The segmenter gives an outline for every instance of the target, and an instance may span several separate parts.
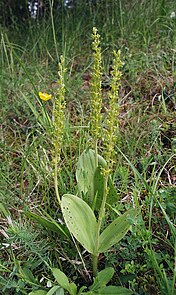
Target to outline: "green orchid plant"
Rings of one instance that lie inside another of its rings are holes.
[[[120,51],[114,53],[113,65],[111,73],[112,77],[110,94],[108,99],[109,103],[104,120],[102,114],[102,99],[101,86],[102,68],[100,38],[96,28],[93,28],[93,32],[92,36],[93,42],[93,66],[91,82],[91,92],[90,103],[91,107],[90,120],[90,138],[91,146],[82,153],[78,160],[76,172],[76,177],[78,188],[78,195],[69,194],[59,195],[58,182],[58,164],[60,160],[64,130],[64,117],[66,105],[64,97],[65,95],[64,74],[65,72],[63,56],[59,65],[59,85],[58,96],[54,103],[53,120],[53,159],[55,167],[55,174],[54,172],[56,194],[64,219],[65,223],[71,234],[92,256],[92,271],[95,283],[85,292],[86,287],[82,287],[79,291],[74,283],[70,283],[65,274],[60,269],[52,269],[53,274],[59,285],[60,290],[66,290],[70,295],[83,294],[132,294],[131,290],[117,286],[105,286],[111,279],[114,273],[113,268],[107,268],[98,273],[98,267],[99,255],[108,250],[125,236],[135,221],[139,208],[133,208],[119,216],[105,228],[106,205],[118,200],[115,188],[111,178],[111,174],[114,165],[115,147],[118,131],[118,118],[119,110],[118,93],[120,85],[121,72],[120,68],[122,64],[120,57]],[[49,96],[45,93],[39,93],[42,99],[47,100]],[[100,155],[99,145],[101,144],[102,155]],[[50,291],[50,294],[55,294]]]

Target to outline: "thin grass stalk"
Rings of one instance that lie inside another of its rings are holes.
[[[56,34],[54,22],[53,13],[53,8],[54,0],[50,0],[49,2],[50,8],[51,22],[53,34],[54,45],[55,47],[57,59],[58,64],[59,62],[59,56],[57,43],[56,38]]]

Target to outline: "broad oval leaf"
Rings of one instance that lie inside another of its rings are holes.
[[[110,281],[114,274],[114,269],[111,267],[107,267],[109,268],[106,268],[98,273],[95,279],[93,284],[90,288],[91,291],[95,291],[106,286],[106,284]]]
[[[64,292],[63,288],[62,288],[59,286],[53,286],[48,292],[46,295],[54,295],[52,294],[57,295],[64,295]]]
[[[119,196],[117,192],[117,190],[113,181],[111,177],[112,176],[109,176],[108,183],[108,190],[107,203],[111,205],[112,205],[116,202],[119,201]]]
[[[69,291],[70,295],[76,295],[77,293],[77,287],[75,283],[70,283],[70,287]]]
[[[101,167],[97,167],[95,171],[94,178],[94,191],[96,198],[94,207],[97,211],[100,210],[101,205],[104,192],[104,188],[105,182],[104,177],[101,170]],[[107,202],[110,206],[111,205],[119,200],[119,195],[118,197],[117,191],[113,182],[111,178],[111,176],[109,176],[108,183],[108,189]]]
[[[96,189],[94,185],[94,179],[95,173],[97,168],[95,160],[95,153],[92,149],[88,149],[84,151],[83,152],[79,158],[77,165],[76,174],[76,179],[78,184],[78,188],[81,196],[83,196],[84,200],[92,207],[94,203],[94,198],[96,194]],[[101,168],[106,166],[106,162],[104,158],[99,155],[98,156],[98,164]]]
[[[102,202],[102,198],[103,198],[105,182],[104,177],[102,174],[100,166],[95,169],[95,171],[93,179],[93,184],[94,196],[93,205],[93,209],[98,210],[96,211],[101,210],[100,209]]]
[[[68,194],[66,194],[62,196],[61,207],[63,213],[64,219],[68,228],[73,235],[82,245],[87,251],[93,254],[94,254],[95,248],[95,241],[97,225],[96,219],[94,214],[92,210],[88,205],[86,202],[85,202],[80,198],[74,195]]]
[[[111,223],[101,234],[99,240],[99,245],[98,252],[101,253],[107,250],[112,246],[121,240],[126,234],[130,228],[130,227],[132,223],[131,222],[137,215],[139,211],[135,208],[129,210],[122,215],[120,216]]]
[[[95,292],[94,291],[92,295],[97,295],[95,294],[102,295],[130,295],[135,293],[130,290],[129,289],[118,286],[107,286],[107,287],[100,289]]]
[[[68,291],[70,290],[70,286],[69,281],[66,275],[60,270],[56,268],[53,268],[52,271],[53,275],[58,283],[62,288],[67,290]]]

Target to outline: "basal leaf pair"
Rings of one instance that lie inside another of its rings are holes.
[[[101,253],[107,250],[122,239],[130,228],[131,224],[130,219],[134,218],[137,214],[138,210],[134,208],[129,210],[122,215],[117,218],[102,232],[98,238],[99,239],[98,254],[96,251],[96,242],[97,222],[93,211],[85,201],[74,195],[69,194],[65,194],[62,198],[61,206],[64,218],[67,226],[70,231],[73,235],[90,254],[96,255]]]

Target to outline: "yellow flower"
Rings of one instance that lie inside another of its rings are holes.
[[[41,92],[39,92],[39,96],[41,100],[42,98],[42,100],[46,101],[52,98],[52,95],[50,94],[45,93]]]

